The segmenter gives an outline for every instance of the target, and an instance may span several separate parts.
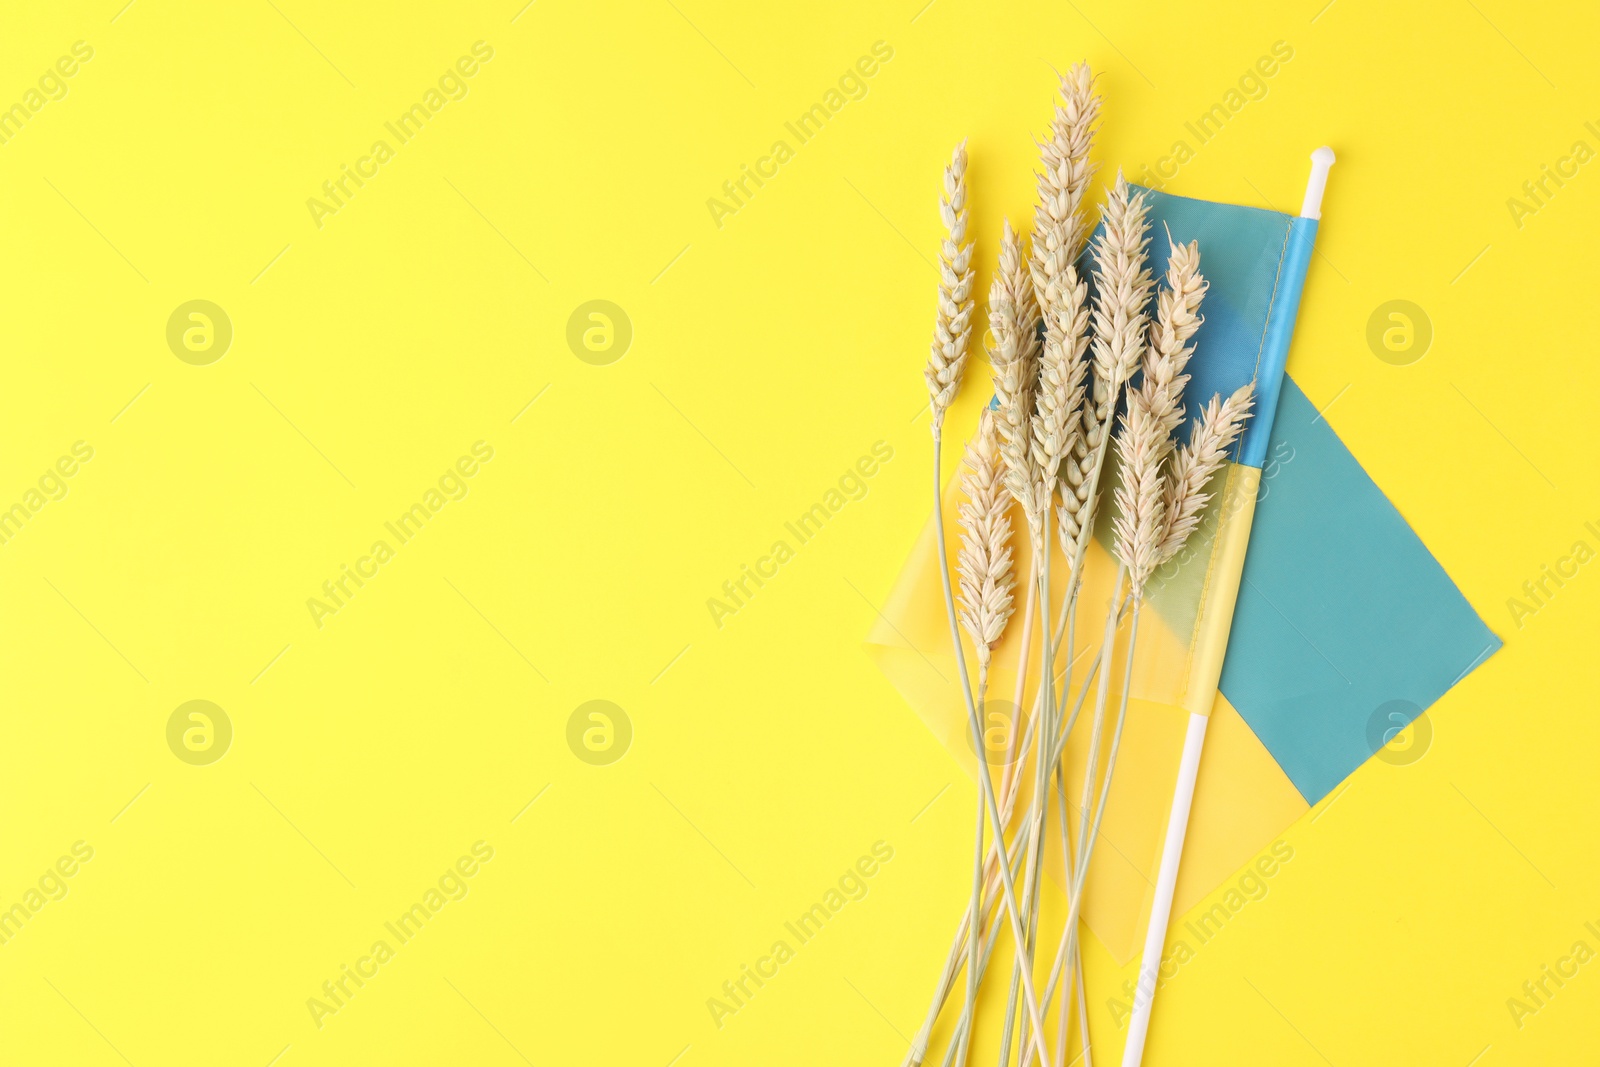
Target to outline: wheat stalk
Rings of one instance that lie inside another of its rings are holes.
[[[958,390],[969,350],[973,301],[972,243],[965,241],[968,221],[965,175],[967,164],[966,141],[953,150],[950,165],[945,170],[940,212],[948,234],[941,246],[938,310],[928,366],[924,373],[930,394],[934,426],[937,430]]]
[[[960,969],[960,961],[974,912],[969,911],[963,914],[956,930],[928,1012],[903,1062],[903,1067],[916,1067],[923,1062],[933,1027],[947,997],[955,975]],[[1065,728],[1050,741],[1049,764],[1054,767],[1061,759],[1068,734],[1087,693],[1087,688],[1079,691]],[[985,863],[984,895],[994,894],[998,879],[998,849],[994,849]],[[998,941],[999,925],[989,926],[979,969],[980,982]],[[948,1067],[955,1054],[955,1043],[971,1024],[970,1010],[963,1010],[944,1062]],[[1030,718],[1022,738],[1022,750],[1028,748],[1044,697],[1042,686],[1035,698],[1034,717]],[[1003,791],[1001,802],[1002,819],[1009,824],[1019,792],[1013,788]],[[1015,868],[1023,860],[1023,841],[1019,836],[1006,846],[1007,859]],[[1086,670],[1086,685],[1094,679],[1103,661],[1103,651],[1096,651]],[[1062,966],[1063,958],[1059,954],[1049,980],[1052,992]],[[1057,624],[1053,639],[1058,650],[1063,637],[1064,619]],[[1079,1015],[1083,1032],[1087,1033],[1086,1008],[1079,996]],[[997,898],[983,909],[985,913],[992,912],[999,904]],[[1081,966],[1074,955],[1074,971],[1081,975]],[[1058,1067],[1062,1056],[1059,1048],[1057,1054]]]
[[[942,250],[939,311],[929,365],[924,374],[931,396],[933,449],[933,514],[940,574],[951,641],[958,668],[960,693],[968,714],[968,724],[975,752],[983,752],[982,731],[966,659],[950,573],[940,476],[943,417],[959,387],[970,329],[971,299],[970,246],[962,246],[966,228],[964,179],[966,158],[964,141],[953,153],[951,165],[945,172],[945,196],[940,206],[949,235]],[[987,759],[978,758],[978,774],[981,797],[1003,855],[1004,826]],[[1035,1031],[1033,1048],[1041,1067],[1048,1067],[1049,1056],[1043,1041],[1041,1014],[1030,973],[1023,973],[1024,1003]],[[999,863],[1006,913],[1018,946],[1025,943],[1020,909],[1009,863]]]
[[[1006,487],[1022,508],[1028,527],[1033,588],[1029,590],[1030,599],[1042,604],[1048,589],[1047,523],[1052,489],[1051,480],[1045,476],[1037,438],[1041,365],[1038,338],[1039,310],[1019,238],[1007,220],[1003,229],[1000,259],[990,293],[991,346],[990,360],[993,367]],[[1031,928],[1033,871],[1031,846],[1023,899],[1024,923]],[[1006,1016],[1015,1011],[1017,984],[1022,977],[1014,971]],[[1018,960],[1028,957],[1028,942],[1019,936],[1017,943]],[[1009,1046],[1010,1034],[1008,1026],[1003,1050]],[[1012,768],[1008,765],[1005,779],[1010,782]],[[1048,672],[1048,646],[1044,666]]]
[[[1255,383],[1244,385],[1225,401],[1214,395],[1193,431],[1190,443],[1173,454],[1172,432],[1182,421],[1181,391],[1188,378],[1181,373],[1191,351],[1183,346],[1201,324],[1196,313],[1206,286],[1198,271],[1198,245],[1173,246],[1167,286],[1159,302],[1158,317],[1145,358],[1146,377],[1138,389],[1132,390],[1117,442],[1123,477],[1116,493],[1115,551],[1119,561],[1117,589],[1125,571],[1130,575],[1131,622],[1118,710],[1098,801],[1092,809],[1087,804],[1092,773],[1086,770],[1085,830],[1068,923],[1056,964],[1075,950],[1077,908],[1108,799],[1127,716],[1140,615],[1148,580],[1156,565],[1180,552],[1210,495],[1206,489],[1248,416]],[[1115,605],[1108,610],[1105,649],[1113,649]],[[1100,674],[1097,716],[1104,702],[1109,671]]]
[[[962,623],[974,643],[979,670],[977,706],[982,721],[993,649],[998,643],[1014,610],[1012,593],[1015,583],[1011,545],[1010,495],[1004,484],[1004,462],[999,453],[997,424],[994,410],[985,408],[977,431],[967,450],[963,490],[968,499],[959,509],[959,524],[962,532],[958,566]],[[970,915],[982,915],[984,862],[983,831],[985,812],[980,795],[976,819]],[[968,944],[965,1013],[969,1015],[976,1005],[979,974],[979,940],[975,927]],[[957,1064],[965,1064],[971,1028],[965,1030],[960,1040]],[[987,748],[980,746],[975,755],[986,762]]]

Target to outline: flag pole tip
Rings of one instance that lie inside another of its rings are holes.
[[[1307,183],[1303,204],[1300,216],[1305,218],[1320,219],[1322,202],[1329,170],[1335,161],[1335,155],[1331,147],[1323,146],[1315,150],[1310,157],[1312,164],[1311,173]]]

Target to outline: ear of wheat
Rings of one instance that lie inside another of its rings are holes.
[[[1032,455],[1032,421],[1033,399],[1038,371],[1038,335],[1039,315],[1030,281],[1026,272],[1020,238],[1007,220],[1004,225],[999,261],[989,296],[990,337],[989,356],[993,370],[1000,446],[1006,472],[1004,483],[1022,507],[1032,530],[1040,520],[1041,510]]]
[[[944,188],[939,210],[948,234],[941,247],[938,310],[928,366],[924,373],[930,395],[935,432],[942,426],[943,417],[958,391],[969,348],[973,307],[973,272],[971,268],[972,245],[965,240],[968,222],[966,181],[967,154],[964,140],[953,152],[951,161],[944,173]]]
[[[1073,264],[1082,246],[1084,229],[1080,209],[1095,168],[1088,159],[1099,119],[1102,100],[1093,92],[1093,76],[1087,64],[1079,62],[1060,78],[1061,101],[1057,104],[1049,135],[1039,143],[1042,169],[1037,176],[1038,202],[1036,206],[1032,266],[1041,305],[1045,304],[1049,283]]]
[[[1145,344],[1148,302],[1153,280],[1147,266],[1148,207],[1144,193],[1132,194],[1120,172],[1103,209],[1104,230],[1094,244],[1094,277],[1096,289],[1092,319],[1092,392],[1081,409],[1082,432],[1076,440],[1072,456],[1062,467],[1061,504],[1057,512],[1063,547],[1074,561],[1080,559],[1092,526],[1099,476],[1119,392],[1136,368]]]
[[[1214,396],[1202,413],[1193,431],[1189,444],[1180,449],[1173,462],[1170,481],[1165,492],[1165,524],[1158,550],[1158,561],[1165,561],[1177,555],[1199,522],[1199,515],[1213,495],[1205,488],[1226,459],[1228,450],[1240,435],[1251,412],[1255,382],[1241,387],[1226,399]]]
[[[1079,62],[1060,78],[1061,101],[1057,104],[1049,133],[1039,144],[1041,169],[1038,175],[1031,267],[1035,294],[1046,330],[1035,425],[1035,460],[1041,476],[1047,480],[1047,499],[1054,494],[1054,480],[1062,458],[1073,450],[1082,431],[1079,413],[1086,390],[1084,360],[1087,344],[1087,290],[1074,265],[1085,235],[1081,206],[1095,169],[1089,158],[1100,115],[1101,100],[1093,90],[1093,76],[1087,64]]]
[[[960,619],[976,650],[980,675],[979,688],[983,690],[994,647],[998,644],[1013,610],[1014,570],[1011,542],[1010,497],[1004,483],[1004,463],[999,453],[996,414],[987,408],[981,417],[979,429],[967,448],[962,486],[968,500],[960,506],[961,549],[958,560]]]
[[[1171,241],[1166,283],[1158,295],[1156,320],[1151,326],[1140,385],[1128,392],[1128,405],[1116,443],[1123,476],[1115,495],[1118,513],[1114,523],[1114,546],[1118,559],[1128,568],[1133,598],[1139,599],[1151,574],[1162,560],[1161,545],[1169,527],[1167,508],[1172,486],[1163,476],[1173,445],[1172,434],[1183,420],[1182,392],[1189,376],[1182,373],[1194,348],[1185,345],[1202,323],[1197,313],[1208,286],[1200,272],[1198,242],[1180,246]]]
[[[1164,287],[1159,294],[1156,322],[1152,326],[1144,364],[1144,376],[1140,387],[1154,415],[1168,438],[1183,421],[1182,392],[1189,378],[1183,372],[1194,349],[1186,344],[1203,323],[1197,312],[1209,286],[1199,271],[1200,257],[1198,242],[1181,245],[1169,241],[1169,258]]]
[[[1064,457],[1071,452],[1081,431],[1080,413],[1086,391],[1087,307],[1087,285],[1078,278],[1076,270],[1071,265],[1050,285],[1051,303],[1045,315],[1046,333],[1039,365],[1033,433],[1033,456],[1035,471],[1041,482],[1041,510],[1048,507],[1053,494],[1058,470]]]
[[[1132,594],[1135,599],[1142,597],[1146,582],[1158,563],[1159,544],[1164,530],[1164,492],[1161,461],[1168,438],[1144,393],[1136,390],[1128,393],[1128,403],[1116,441],[1122,476],[1115,492],[1114,550],[1118,559],[1128,570]]]

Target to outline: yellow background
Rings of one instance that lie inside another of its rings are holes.
[[[1311,147],[1339,151],[1289,369],[1507,645],[1430,712],[1431,749],[1410,766],[1373,763],[1285,835],[1296,858],[1160,995],[1147,1063],[1545,1064],[1594,1062],[1600,966],[1592,963],[1518,1029],[1504,1003],[1599,920],[1594,649],[1600,582],[1587,567],[1518,629],[1504,604],[1600,520],[1593,423],[1592,250],[1600,193],[1592,163],[1518,227],[1505,203],[1600,120],[1594,14],[1581,5],[1302,3],[1249,6],[841,2],[804,11],[705,0],[361,5],[100,0],[10,7],[0,39],[0,106],[18,100],[80,39],[95,55],[0,151],[5,222],[0,272],[0,500],[8,507],[80,439],[95,455],[0,551],[4,739],[0,752],[0,907],[9,907],[79,839],[95,854],[0,952],[0,1063],[31,1064],[615,1063],[652,1065],[896,1063],[919,1020],[967,889],[973,795],[969,781],[864,654],[862,640],[926,518],[929,482],[922,368],[932,321],[938,173],[955,141],[968,138],[982,292],[1003,216],[1030,215],[1032,139],[1048,121],[1055,67],[1086,57],[1102,75],[1107,166],[1153,163],[1278,40],[1295,54],[1166,187],[1181,194],[1296,209]],[[305,1004],[480,839],[496,851],[454,901],[319,1030]],[[319,630],[305,605],[479,439],[496,451],[454,501]],[[852,902],[719,1030],[705,1004],[880,840],[895,851]],[[320,230],[305,204],[481,39],[495,57]],[[854,500],[719,629],[705,605],[880,440],[895,451]],[[895,51],[852,100],[720,229],[705,205],[881,39]],[[567,717],[592,698],[616,702],[632,720],[632,750],[610,767],[583,764],[566,745]],[[187,766],[166,747],[167,717],[192,698],[225,708],[236,735],[219,763]],[[235,337],[221,361],[196,368],[167,349],[167,317],[192,298],[224,307]],[[1399,298],[1426,309],[1435,338],[1412,366],[1382,363],[1364,340],[1373,309]],[[589,366],[567,347],[568,316],[594,298],[623,307],[635,334],[620,362]],[[1090,942],[1091,1013],[1102,1063],[1121,1041],[1104,1001],[1127,976]],[[974,385],[951,416],[951,438],[965,437],[982,396]]]

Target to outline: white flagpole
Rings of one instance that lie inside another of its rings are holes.
[[[1140,1067],[1167,934],[1172,902],[1209,715],[1192,714],[1189,722],[1163,848],[1122,1063],[1122,1067]],[[1335,161],[1333,150],[1325,145],[1311,154],[1312,167],[1300,215],[1305,218],[1320,219],[1321,204],[1329,170]]]

